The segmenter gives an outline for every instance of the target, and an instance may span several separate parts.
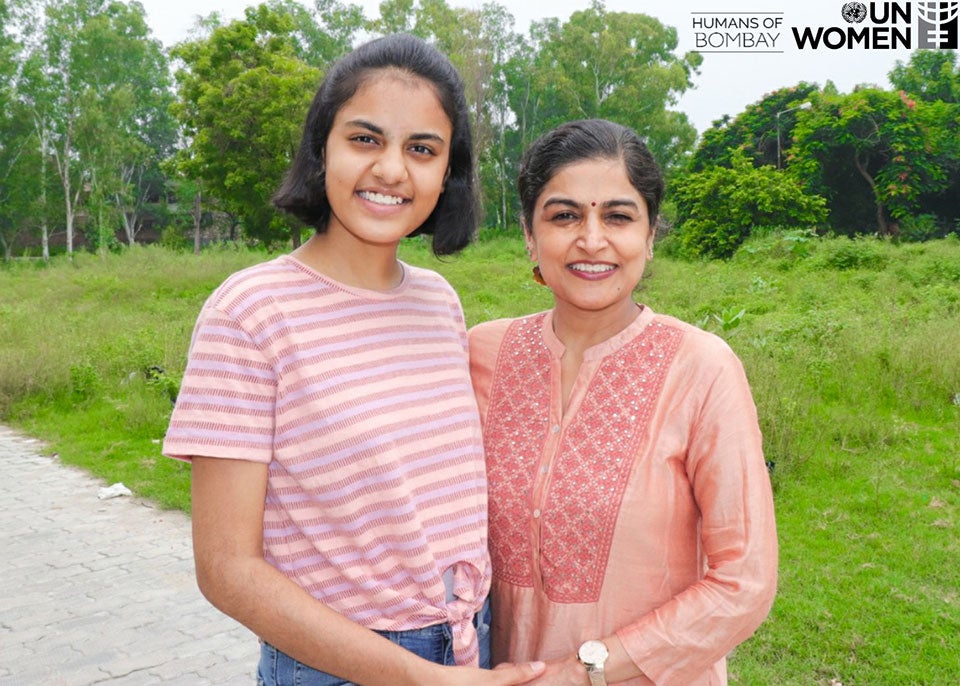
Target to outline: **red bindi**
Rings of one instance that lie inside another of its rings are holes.
[[[591,204],[591,206],[595,207],[597,203],[594,201],[592,201]]]

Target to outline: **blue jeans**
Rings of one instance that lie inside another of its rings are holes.
[[[262,642],[257,682],[258,686],[353,686],[351,682],[314,669],[285,654],[266,642]],[[445,623],[408,631],[377,631],[380,635],[429,661],[445,665],[453,665],[452,629]],[[480,667],[490,669],[490,605],[488,600],[473,620],[478,634],[480,654]]]

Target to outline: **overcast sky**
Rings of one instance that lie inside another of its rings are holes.
[[[918,17],[912,15],[912,25],[893,13],[894,6],[907,6],[908,2],[874,2],[875,14],[860,24],[850,24],[840,16],[844,1],[828,0],[606,0],[607,11],[624,11],[648,14],[678,30],[678,54],[697,49],[698,34],[741,33],[736,29],[696,28],[735,19],[745,23],[757,22],[758,29],[747,28],[747,41],[771,40],[770,48],[781,52],[759,52],[756,45],[746,52],[705,52],[700,74],[694,78],[695,88],[684,95],[676,108],[686,113],[700,133],[725,114],[733,117],[771,91],[803,81],[824,84],[831,79],[842,92],[849,92],[856,84],[869,83],[889,89],[887,75],[898,60],[908,61],[911,49],[818,48],[801,50],[797,46],[790,28],[847,27],[864,28],[882,25],[884,11],[888,18],[898,18],[898,28],[912,27],[915,47]],[[196,17],[218,11],[226,18],[242,18],[244,6],[259,4],[253,0],[141,0],[155,36],[168,46],[185,38]],[[589,0],[497,0],[516,18],[516,30],[525,33],[531,21],[548,17],[568,19],[572,12],[589,7]],[[368,18],[379,16],[379,0],[353,0],[363,7]],[[480,0],[447,0],[451,6],[480,7]],[[889,22],[880,32],[880,38],[891,35]],[[780,27],[765,29],[762,24],[780,21]],[[709,39],[716,45],[725,40],[716,34]],[[716,49],[733,50],[740,46],[726,44]],[[775,40],[763,34],[780,34]]]

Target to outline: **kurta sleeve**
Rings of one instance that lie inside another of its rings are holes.
[[[712,373],[704,376],[702,397],[690,431],[685,467],[701,517],[701,543],[707,566],[704,577],[653,611],[616,633],[631,658],[657,686],[688,684],[755,631],[770,610],[776,589],[778,548],[772,493],[764,457],[756,410],[741,362],[725,344],[720,342],[710,350]]]

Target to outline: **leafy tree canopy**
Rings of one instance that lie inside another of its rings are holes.
[[[531,36],[534,50],[524,78],[513,86],[515,96],[512,100],[517,118],[536,123],[535,128],[526,138],[531,139],[571,118],[608,118],[632,128],[645,138],[655,157],[667,170],[676,167],[684,154],[692,148],[697,134],[685,114],[672,110],[680,95],[693,85],[692,80],[702,61],[701,54],[692,52],[678,58],[674,53],[677,45],[676,30],[647,15],[607,11],[602,3],[595,0],[588,9],[574,12],[567,23],[547,19],[534,25]]]
[[[873,207],[873,230],[882,235],[897,235],[897,221],[920,209],[920,200],[925,195],[935,195],[949,188],[960,164],[960,106],[951,103],[917,101],[904,92],[891,92],[873,88],[864,88],[845,95],[824,95],[798,121],[794,132],[794,144],[790,154],[793,172],[805,181],[809,189],[827,197],[829,205],[846,221],[833,227],[843,232],[868,232],[864,215],[843,215],[845,207]]]
[[[895,90],[902,90],[914,97],[928,102],[937,101],[952,103],[960,103],[960,65],[955,51],[941,50],[918,50],[913,53],[906,64],[898,60],[895,67],[889,74],[889,79]]]
[[[758,166],[767,165],[783,167],[783,158],[791,144],[791,132],[799,112],[820,89],[816,84],[801,82],[795,86],[774,91],[756,103],[749,106],[732,120],[726,119],[715,121],[712,127],[704,132],[700,142],[690,159],[689,168],[693,171],[701,171],[711,166],[731,166],[734,151],[740,150]]]
[[[184,64],[176,73],[180,96],[173,110],[182,125],[190,143],[180,154],[180,168],[186,175],[203,181],[205,189],[219,199],[227,211],[241,221],[247,236],[271,244],[291,235],[288,221],[274,210],[269,201],[297,148],[306,111],[322,75],[320,70],[305,63],[304,57],[317,58],[318,49],[342,50],[342,44],[313,41],[312,22],[297,10],[291,13],[289,3],[281,2],[247,9],[245,19],[214,28],[209,37],[177,45],[171,53]]]

